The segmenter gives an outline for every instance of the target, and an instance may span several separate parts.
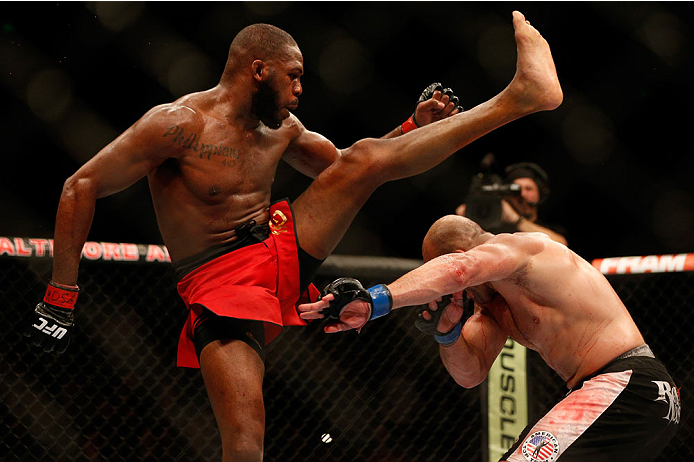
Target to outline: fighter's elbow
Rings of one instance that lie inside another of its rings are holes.
[[[443,255],[441,258],[443,262],[443,276],[445,280],[446,287],[452,289],[451,293],[468,287],[472,273],[468,265],[460,259],[460,254],[451,254],[447,255]]]
[[[451,375],[455,382],[460,386],[464,388],[469,389],[473,388],[481,384],[484,380],[485,376],[481,376],[476,374],[460,374],[454,375],[452,372]]]
[[[67,179],[64,183],[61,195],[61,200],[77,201],[82,198],[89,197],[96,197],[97,191],[96,184],[88,178],[83,177],[76,173]]]
[[[476,366],[473,361],[461,361],[451,357],[442,347],[440,353],[443,364],[455,382],[460,386],[467,389],[473,388],[481,384],[484,380],[488,372]]]

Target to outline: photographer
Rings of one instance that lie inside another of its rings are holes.
[[[470,193],[466,199],[466,203],[457,207],[456,215],[465,216],[475,221],[487,231],[496,233],[505,232],[540,232],[546,234],[553,240],[567,246],[566,232],[561,227],[547,225],[538,219],[538,208],[549,196],[548,177],[545,171],[536,164],[528,162],[521,162],[508,166],[505,170],[505,176],[502,182],[496,175],[480,174],[473,180]]]

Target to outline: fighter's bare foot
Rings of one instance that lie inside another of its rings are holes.
[[[520,12],[513,11],[513,23],[517,48],[517,63],[515,76],[507,89],[513,96],[519,106],[525,113],[529,113],[554,109],[560,105],[563,99],[563,93],[557,75],[549,45],[539,32],[530,24]]]

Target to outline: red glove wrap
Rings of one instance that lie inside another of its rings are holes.
[[[411,115],[405,122],[401,124],[401,130],[403,134],[405,134],[409,132],[418,128],[418,126],[414,120],[414,115]]]
[[[79,289],[76,285],[74,288],[70,287],[60,286],[55,283],[50,281],[47,287],[46,293],[43,299],[45,303],[50,305],[73,310],[79,293]]]

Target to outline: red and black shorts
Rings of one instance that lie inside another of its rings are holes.
[[[585,380],[537,422],[528,425],[512,448],[500,459],[512,462],[551,462],[557,460],[561,462],[612,462],[619,461],[640,462],[651,461],[665,448],[674,435],[680,421],[680,401],[679,392],[664,365],[652,356],[631,356],[611,362],[598,372]]]
[[[295,305],[317,299],[318,291],[310,282],[322,261],[310,256],[298,246],[291,208],[287,200],[271,204],[269,225],[260,225],[250,222],[237,227],[238,239],[229,244],[216,247],[176,263],[174,267],[179,277],[178,292],[190,311],[179,338],[177,366],[199,368],[199,354],[205,345],[217,339],[239,339],[251,346],[264,359],[263,348],[281,332],[283,326],[308,324],[298,316]]]

